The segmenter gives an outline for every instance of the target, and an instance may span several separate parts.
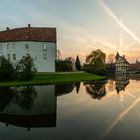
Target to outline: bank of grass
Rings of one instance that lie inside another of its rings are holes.
[[[100,80],[105,78],[105,77],[92,74],[91,73],[81,72],[74,73],[70,72],[71,73],[39,73],[35,74],[34,78],[32,80],[28,81],[20,81],[4,82],[0,82],[0,86],[6,86],[4,87],[14,86],[18,86],[33,85],[50,84],[56,84],[65,83],[69,83],[81,81],[87,81]]]

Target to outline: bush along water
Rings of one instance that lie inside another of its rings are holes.
[[[6,59],[4,56],[0,56],[0,81],[6,81],[21,80],[30,80],[32,79],[35,72],[36,72],[36,68],[35,67],[34,62],[30,55],[26,56],[23,56],[21,60],[15,64],[13,64],[9,61],[11,60]]]

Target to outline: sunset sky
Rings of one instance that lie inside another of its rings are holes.
[[[61,52],[63,58],[70,56],[74,57],[78,54],[83,63],[88,53],[95,49],[101,49],[107,54],[112,53],[116,54],[117,50],[123,55],[127,57],[130,62],[136,61],[136,59],[140,59],[140,0],[11,0],[0,0],[0,31],[5,30],[6,27],[14,28],[17,27],[25,27],[29,22],[31,26],[52,27],[57,27],[57,45]]]

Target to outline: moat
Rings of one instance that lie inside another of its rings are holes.
[[[115,81],[111,79],[102,81],[91,82],[87,82],[75,83],[63,85],[52,85],[20,87],[0,88],[0,136],[2,140],[25,140],[29,139],[38,140],[75,140],[108,139],[140,139],[139,131],[140,129],[140,81],[136,80],[132,80],[127,77],[122,77],[118,76]]]

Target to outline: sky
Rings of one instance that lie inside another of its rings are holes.
[[[135,62],[138,58],[140,61],[140,7],[140,0],[0,0],[0,31],[4,30],[8,27],[13,28],[22,27],[26,27],[30,23],[32,27],[57,27],[57,47],[60,51],[63,59],[70,56],[74,57],[74,59],[78,54],[82,62],[84,62],[86,57],[92,50],[101,49],[107,55],[111,53],[116,54],[117,51],[119,51],[121,55],[125,55],[130,62]]]

